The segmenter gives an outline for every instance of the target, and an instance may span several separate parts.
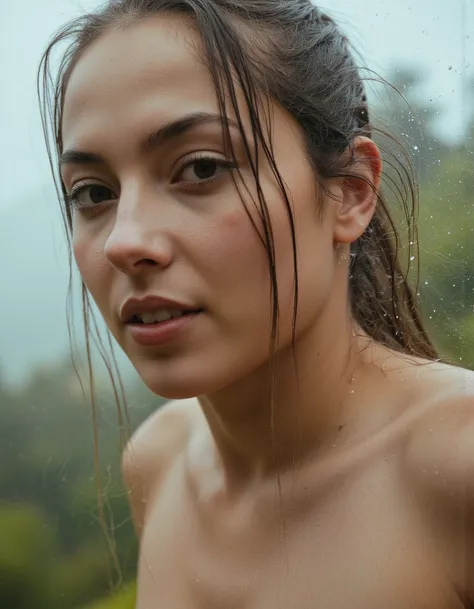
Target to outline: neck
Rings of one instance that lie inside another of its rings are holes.
[[[280,351],[272,373],[268,364],[242,380],[235,386],[229,387],[213,395],[199,397],[200,403],[209,425],[228,479],[258,480],[277,470],[282,472],[305,460],[308,456],[329,449],[348,420],[354,384],[362,365],[362,350],[369,344],[366,335],[356,335],[349,314],[343,323],[327,323],[329,319],[322,319],[297,340],[294,353],[291,347]],[[271,388],[273,374],[274,380],[273,399]]]

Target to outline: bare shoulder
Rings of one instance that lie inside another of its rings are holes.
[[[410,428],[407,446],[406,461],[410,474],[414,477],[418,489],[424,489],[432,500],[434,493],[448,502],[457,497],[460,490],[471,486],[474,500],[474,372],[442,364],[436,364],[422,372],[422,380],[427,388],[425,403],[417,405],[418,413]]]
[[[437,539],[443,540],[443,554],[446,555],[446,548],[453,561],[453,582],[464,598],[474,599],[474,372],[445,366],[427,370],[425,381],[428,387],[431,381],[430,397],[420,410],[409,429],[405,465],[412,496],[416,496],[423,513],[437,533]]]
[[[125,486],[128,490],[134,524],[138,534],[140,535],[146,518],[146,506],[151,493],[159,486],[171,465],[177,457],[187,446],[193,428],[197,421],[201,420],[202,414],[196,398],[168,402],[149,417],[137,428],[126,446],[122,456],[122,475]]]

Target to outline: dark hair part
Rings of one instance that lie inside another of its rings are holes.
[[[350,169],[354,160],[352,144],[358,135],[373,137],[375,130],[370,120],[364,82],[346,37],[332,19],[307,0],[111,0],[98,11],[80,17],[65,25],[56,35],[46,50],[41,62],[38,80],[43,122],[53,174],[58,174],[48,136],[53,136],[55,153],[62,153],[62,113],[65,92],[70,74],[86,48],[105,32],[163,12],[189,15],[202,37],[205,58],[213,80],[222,118],[225,143],[233,151],[225,109],[230,106],[240,125],[240,132],[257,187],[257,203],[263,227],[262,238],[267,253],[272,286],[272,304],[273,314],[270,353],[274,355],[278,333],[278,298],[271,219],[259,182],[258,152],[262,149],[271,166],[287,206],[289,224],[293,240],[294,286],[293,341],[298,299],[298,283],[294,224],[288,194],[275,162],[271,144],[265,134],[263,115],[266,101],[271,97],[290,113],[300,125],[316,179],[337,177],[364,179]],[[408,277],[413,248],[417,249],[417,187],[408,157],[400,146],[401,154],[392,154],[389,160],[395,178],[386,173],[384,179],[400,204],[408,230],[408,252],[402,252],[408,266],[403,273],[401,259],[401,239],[394,218],[383,195],[377,191],[377,207],[367,230],[351,247],[349,286],[351,309],[354,320],[372,339],[400,352],[435,360],[437,353],[423,326],[416,296],[418,284],[411,286]],[[243,93],[250,119],[254,144],[250,143],[244,131],[236,98],[235,82]],[[73,41],[63,54],[56,79],[51,76],[51,55],[57,44],[70,37]],[[58,176],[57,182],[58,194],[65,198],[64,186]],[[66,219],[70,235],[71,223],[70,210],[66,208]],[[83,285],[84,305],[89,301]]]

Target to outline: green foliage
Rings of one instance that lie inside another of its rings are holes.
[[[8,609],[73,609],[108,595],[111,586],[118,577],[111,572],[111,555],[99,523],[97,488],[94,469],[92,425],[89,405],[80,390],[72,365],[63,363],[54,369],[39,370],[23,388],[13,390],[0,383],[0,607]],[[137,555],[137,543],[130,519],[128,501],[120,480],[120,457],[116,408],[107,385],[98,382],[98,392],[101,478],[106,500],[106,512],[117,547],[117,552],[125,581],[134,577]],[[140,388],[129,401],[132,430],[164,401]]]
[[[117,594],[110,598],[107,598],[86,607],[83,609],[134,609],[136,597],[136,585],[132,584],[124,588]]]
[[[24,609],[52,609],[56,604],[54,598],[54,591],[51,586],[50,574],[54,565],[56,550],[55,531],[36,507],[27,504],[0,504],[0,605],[5,608]]]
[[[110,573],[108,562],[109,558],[101,539],[96,539],[94,543],[88,542],[81,544],[75,552],[68,556],[63,556],[61,560],[56,564],[51,576],[57,596],[61,598],[61,606],[68,607],[76,607],[91,601],[104,594],[105,586]]]
[[[424,187],[420,221],[420,236],[422,247],[421,261],[423,273],[422,291],[426,314],[430,326],[437,337],[441,350],[445,353],[454,356],[453,361],[466,367],[474,367],[474,329],[472,323],[474,316],[474,174],[470,169],[473,158],[472,151],[463,147],[453,151],[448,159],[436,165],[430,177],[430,182]]]

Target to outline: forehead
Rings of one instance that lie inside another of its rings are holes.
[[[211,77],[202,59],[200,38],[191,21],[183,16],[160,15],[142,20],[104,34],[87,49],[74,68],[66,89],[62,124],[63,128],[63,146],[86,144],[91,137],[131,125],[136,129],[146,128],[150,121],[168,121],[196,110],[217,111],[217,105]]]

